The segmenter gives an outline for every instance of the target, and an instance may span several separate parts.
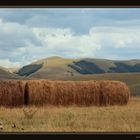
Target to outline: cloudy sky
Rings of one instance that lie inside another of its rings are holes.
[[[0,66],[9,67],[17,67],[21,66],[26,65],[36,60],[52,56],[59,56],[71,58],[82,57],[102,58],[111,59],[140,59],[140,9],[136,8],[111,8],[57,8],[19,8],[7,9],[1,8],[0,11]]]

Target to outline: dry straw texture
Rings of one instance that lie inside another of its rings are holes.
[[[63,81],[56,81],[38,80],[27,81],[29,88],[29,104],[42,105],[42,104],[59,105],[65,105],[65,106],[74,104],[81,105],[99,105],[100,95],[100,88],[99,84],[95,81],[86,82],[82,81],[84,82]]]
[[[21,81],[10,81],[6,80],[4,81],[0,81],[0,105],[9,106],[20,106],[24,104],[24,83]]]
[[[29,89],[29,104],[42,105],[46,104],[47,105],[64,105],[64,106],[76,104],[76,105],[87,106],[93,105],[102,106],[119,104],[122,105],[127,103],[129,98],[130,92],[126,84],[118,81],[69,81],[57,81],[39,80],[31,80],[27,81]]]
[[[127,104],[128,100],[129,100],[130,92],[129,88],[128,87],[125,83],[117,81],[100,81],[100,88],[102,97],[101,98],[101,104],[104,105],[122,105]]]
[[[93,105],[100,106],[113,105],[118,104],[123,105],[127,103],[130,95],[130,92],[126,84],[118,81],[59,81],[37,80],[29,80],[23,81],[25,80],[17,81],[12,80],[10,81],[0,81],[0,105],[11,106],[20,106],[25,104],[25,99],[27,105],[40,105],[38,106],[45,105],[60,105],[65,106],[72,105],[85,106],[89,106]],[[25,93],[27,94],[25,97]]]

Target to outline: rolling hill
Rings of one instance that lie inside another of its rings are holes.
[[[113,73],[119,73],[140,72],[140,60],[136,60],[120,61],[115,60],[99,59],[86,58],[78,59],[71,59],[59,57],[55,56],[56,57],[52,57],[37,61],[29,65],[22,67],[17,73],[18,75],[23,76],[34,78],[47,78],[52,79],[57,77],[59,78],[67,76],[72,76],[83,75],[94,74]]]
[[[58,77],[59,78],[65,75],[66,76],[68,76],[72,74],[72,73],[77,74],[79,74],[79,72],[78,72],[72,68],[68,66],[69,64],[73,63],[74,59],[66,59],[59,57],[51,57],[49,58],[37,61],[29,65],[22,67],[17,73],[18,75],[23,76],[27,76],[31,78],[35,78],[44,79],[44,78],[53,79],[54,77]]]
[[[10,72],[9,71],[9,70],[5,68],[1,67],[0,68],[0,79],[24,79],[22,77],[16,74],[12,73],[14,71]]]

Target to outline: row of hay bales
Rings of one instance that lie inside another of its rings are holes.
[[[38,80],[19,80],[15,81],[13,80],[9,81],[5,80],[7,81],[0,81],[0,105],[9,106],[21,106],[25,105],[25,99],[27,105],[54,105],[58,106],[59,105],[66,106],[70,105],[87,106],[96,105],[96,106],[117,105],[115,104],[122,105],[127,104],[130,94],[129,88],[128,88],[126,84],[118,81],[60,81]],[[24,95],[27,94],[26,96]]]

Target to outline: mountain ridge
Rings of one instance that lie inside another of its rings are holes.
[[[66,75],[64,76],[74,75],[93,74],[112,73],[119,73],[136,72],[140,72],[140,61],[139,59],[123,60],[113,60],[105,59],[87,58],[64,58],[59,56],[55,56],[53,57],[45,58],[34,62],[21,68],[17,73],[18,75],[27,77],[42,78],[50,78],[55,76],[60,77]]]

